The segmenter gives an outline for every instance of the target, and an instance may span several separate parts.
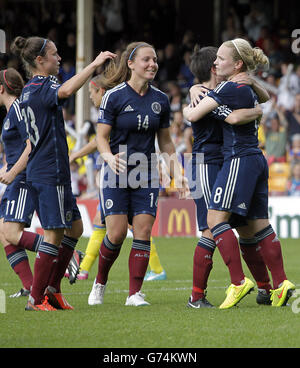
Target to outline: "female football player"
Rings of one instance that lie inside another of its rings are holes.
[[[6,159],[6,165],[1,169],[0,176],[0,181],[8,186],[5,191],[2,198],[0,207],[1,229],[0,236],[8,261],[13,269],[19,277],[23,285],[20,291],[12,295],[15,297],[29,295],[29,291],[32,284],[33,277],[25,250],[36,251],[42,239],[40,235],[23,230],[30,225],[34,209],[29,188],[26,182],[26,166],[31,147],[25,124],[21,112],[18,98],[20,95],[24,86],[24,82],[22,77],[13,67],[0,71],[0,104],[6,107],[7,114],[3,121],[2,130],[2,137]]]
[[[107,233],[100,248],[98,273],[89,298],[97,299],[97,305],[102,303],[110,268],[118,257],[122,244],[127,234],[128,224],[132,224],[133,234],[133,241],[129,259],[129,294],[124,305],[131,306],[149,305],[141,291],[143,281],[149,260],[151,231],[155,219],[159,189],[159,179],[155,157],[155,139],[157,135],[159,148],[169,162],[172,176],[176,178],[176,183],[181,195],[185,196],[186,184],[182,175],[180,166],[177,160],[173,143],[170,137],[169,128],[170,107],[167,95],[151,85],[158,69],[156,52],[152,46],[144,42],[135,42],[128,45],[122,55],[116,72],[111,75],[107,75],[107,83],[111,87],[102,98],[97,129],[97,141],[98,149],[105,162],[100,172],[100,201],[107,228]]]
[[[27,179],[32,190],[34,202],[38,211],[41,224],[44,230],[44,240],[39,247],[34,267],[33,283],[26,310],[47,310],[51,302],[54,308],[72,309],[60,292],[60,284],[77,242],[82,233],[82,220],[71,189],[70,172],[67,143],[62,112],[62,103],[82,86],[95,71],[99,67],[108,59],[116,56],[109,52],[101,52],[94,61],[73,77],[61,85],[57,81],[56,76],[58,72],[61,59],[54,43],[50,40],[38,37],[30,37],[26,39],[19,36],[14,41],[12,45],[12,51],[21,57],[31,78],[24,88],[20,100],[20,107],[28,130],[32,148],[26,171]],[[45,300],[45,288],[49,301]]]
[[[232,213],[247,217],[248,225],[241,237],[246,238],[253,237],[260,247],[262,256],[272,275],[274,289],[271,296],[273,306],[285,305],[295,286],[287,279],[284,269],[280,243],[268,219],[268,169],[266,161],[258,145],[257,135],[258,121],[255,120],[249,123],[240,125],[232,125],[223,123],[223,145],[224,163],[217,177],[211,196],[207,220],[210,229],[224,261],[229,269],[231,280],[231,284],[226,293],[227,295],[220,307],[222,309],[230,308],[235,305],[252,290],[254,285],[252,281],[244,276],[238,246],[238,242],[229,223],[230,217]],[[253,48],[245,39],[235,39],[223,43],[218,50],[215,63],[217,75],[227,79],[211,92],[195,107],[189,106],[184,109],[185,118],[194,122],[221,105],[226,105],[226,110],[222,109],[219,114],[225,117],[233,109],[254,107],[258,103],[256,94],[248,85],[234,82],[233,78],[240,73],[254,70],[260,65],[268,65],[268,59],[260,48]]]
[[[80,272],[76,279],[80,280],[84,280],[88,278],[89,272],[97,257],[98,257],[100,246],[106,234],[106,226],[101,222],[100,207],[100,203],[99,203],[96,214],[93,220],[93,226],[94,228],[85,251],[85,255],[80,265]],[[151,236],[150,258],[149,260],[150,270],[149,275],[144,279],[149,281],[166,278],[166,274],[161,265],[157,252],[156,247]],[[100,107],[101,100],[106,90],[103,74],[99,74],[91,79],[89,83],[89,88],[90,98],[97,109]],[[96,151],[97,147],[96,139],[93,139],[78,151],[74,152],[70,154],[70,163],[79,158],[83,157]],[[89,302],[93,305],[94,301],[90,298]]]
[[[194,185],[190,187],[191,194],[194,199],[197,210],[197,221],[199,229],[202,233],[194,252],[193,265],[193,283],[192,294],[188,302],[188,306],[193,308],[212,307],[206,298],[206,290],[208,277],[213,265],[213,255],[215,248],[215,242],[207,224],[207,210],[210,200],[211,192],[218,173],[222,166],[223,162],[222,146],[223,142],[222,126],[216,115],[210,113],[192,124],[193,133],[192,170],[189,177]],[[217,53],[217,48],[213,47],[206,47],[200,48],[196,45],[191,58],[190,68],[196,79],[199,84],[194,86],[191,92],[192,101],[196,104],[207,94],[215,88],[223,79],[217,77],[214,63]],[[259,289],[256,302],[261,303],[265,301],[264,294],[261,290],[267,293],[271,287],[269,283],[268,273],[259,251],[255,251],[255,267],[252,265],[253,257],[249,261],[249,253],[253,247],[246,246],[240,237],[240,245],[244,259],[256,281]],[[226,119],[226,123],[233,124],[240,121],[250,121],[260,116],[261,110],[259,106],[255,107],[257,108],[236,110],[230,113]],[[237,227],[237,232],[239,226],[245,225],[245,222],[231,216],[230,222],[233,227]],[[262,103],[268,98],[267,92],[259,90],[259,95]],[[256,85],[252,85],[253,89],[258,89]],[[201,93],[200,86],[205,94]],[[270,302],[270,296],[266,301]]]

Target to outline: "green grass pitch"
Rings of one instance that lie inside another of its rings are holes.
[[[71,286],[67,279],[63,279],[62,290],[67,299],[74,307],[74,311],[40,312],[24,312],[27,298],[12,299],[8,297],[21,287],[20,281],[12,271],[5,257],[4,251],[0,248],[0,289],[4,290],[6,298],[6,313],[0,313],[0,348],[7,348],[90,348],[261,348],[300,348],[299,320],[300,314],[293,312],[292,303],[299,306],[295,311],[300,310],[300,299],[291,298],[287,307],[275,308],[268,306],[258,306],[255,301],[257,289],[240,302],[238,306],[229,310],[209,309],[192,310],[186,307],[192,285],[192,262],[196,238],[154,238],[162,264],[167,273],[167,280],[163,281],[145,282],[142,289],[151,305],[146,307],[125,307],[125,302],[128,292],[128,256],[131,242],[128,238],[123,245],[120,255],[110,273],[103,306],[88,306],[87,300],[97,269],[97,261],[93,267],[88,280],[78,281]],[[226,288],[229,284],[229,275],[217,249],[214,256],[214,266],[209,278],[207,299],[217,307],[224,300]],[[282,246],[286,271],[289,279],[300,289],[299,267],[300,263],[300,247],[299,240],[283,239]],[[84,251],[88,240],[82,237],[77,248]],[[247,268],[244,263],[245,274],[252,279]],[[30,253],[30,260],[33,269],[34,255]]]

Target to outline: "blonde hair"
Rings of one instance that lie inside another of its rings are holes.
[[[155,48],[153,46],[145,42],[131,42],[122,53],[119,61],[113,61],[109,62],[105,68],[104,73],[104,77],[102,81],[104,85],[100,87],[107,89],[112,88],[119,84],[129,80],[131,76],[131,71],[128,66],[128,60],[134,61],[139,49],[145,47]]]
[[[255,71],[258,66],[264,66],[269,67],[269,61],[268,57],[264,54],[263,50],[258,47],[253,48],[247,40],[241,38],[237,38],[233,40],[224,41],[223,45],[231,49],[232,49],[232,56],[234,61],[242,60],[244,64],[242,70]]]

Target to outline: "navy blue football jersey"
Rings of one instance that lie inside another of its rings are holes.
[[[26,130],[26,126],[22,117],[18,99],[16,99],[11,106],[3,122],[2,131],[2,138],[4,145],[4,150],[6,155],[7,167],[8,172],[17,161],[23,152],[26,146],[26,140],[28,139],[28,135]],[[26,170],[18,175],[18,178],[26,179]]]
[[[112,126],[110,137],[110,147],[113,154],[120,152],[119,145],[127,145],[127,158],[130,159],[131,154],[142,153],[149,159],[151,158],[151,153],[155,153],[155,139],[156,133],[159,129],[169,127],[170,123],[170,106],[168,96],[158,89],[150,85],[145,95],[141,96],[130,87],[127,82],[125,82],[107,91],[102,99],[100,107],[98,123],[107,124]]]
[[[223,152],[225,160],[229,158],[247,156],[245,155],[261,153],[261,151],[258,147],[258,139],[257,134],[259,122],[256,120],[244,125],[231,125],[223,122]],[[214,111],[217,116],[224,119],[234,110],[246,108],[253,108],[258,104],[258,100],[257,96],[251,87],[243,84],[238,84],[230,81],[226,81],[221,83],[212,91],[207,95],[214,99],[220,106]]]
[[[36,76],[25,85],[20,98],[20,105],[23,117],[27,127],[29,136],[32,146],[32,151],[29,157],[27,168],[27,181],[36,182],[54,185],[61,184],[65,184],[70,182],[70,172],[68,154],[68,149],[63,116],[62,111],[62,104],[64,100],[58,98],[57,93],[60,85],[54,76]]]
[[[222,146],[223,142],[223,138],[222,125],[217,115],[209,113],[197,122],[190,124],[192,125],[193,135],[194,140],[193,145],[192,151],[193,155],[193,160],[195,160],[195,154],[199,153],[203,153],[204,155],[202,163],[211,163],[218,164],[223,162]],[[207,89],[207,93],[211,90]],[[201,100],[204,97],[200,96]]]

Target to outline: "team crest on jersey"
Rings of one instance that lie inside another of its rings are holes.
[[[4,130],[8,130],[10,126],[10,121],[11,120],[7,119],[4,124],[3,128]]]
[[[108,209],[112,208],[113,206],[113,200],[109,199],[107,199],[105,203],[105,207]]]
[[[69,222],[72,220],[72,211],[67,211],[66,214],[66,221]]]
[[[152,110],[154,113],[159,114],[161,111],[161,107],[160,103],[156,102],[153,102],[151,106]]]

